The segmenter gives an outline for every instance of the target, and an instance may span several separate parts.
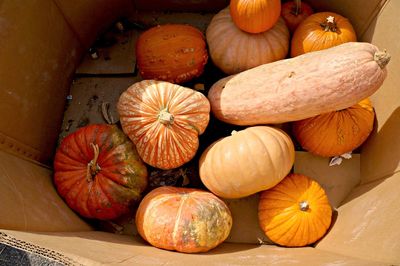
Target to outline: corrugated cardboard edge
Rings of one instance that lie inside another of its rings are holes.
[[[41,256],[66,265],[84,265],[73,259],[59,252],[45,248],[39,246],[22,240],[20,240],[8,235],[5,233],[0,231],[0,243],[19,249],[28,252]]]

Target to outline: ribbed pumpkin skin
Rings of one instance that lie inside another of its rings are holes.
[[[115,126],[103,125],[90,125],[82,128],[64,138],[57,150],[54,161],[54,182],[59,193],[65,200],[70,207],[84,217],[104,220],[113,219],[128,212],[130,207],[141,199],[141,194],[145,189],[147,185],[147,170],[131,141]],[[94,158],[94,150],[90,143],[99,146],[99,155],[97,160],[98,170],[94,175],[88,176],[88,165]]]
[[[357,42],[357,37],[352,25],[347,19],[338,14],[330,12],[319,12],[321,13],[316,13],[306,18],[297,28],[293,36],[291,43],[291,57],[293,57],[306,53],[326,49],[348,42]],[[330,16],[334,17],[338,29],[334,32],[330,30],[325,31],[321,24],[325,23]]]
[[[259,222],[261,228],[269,239],[279,245],[291,247],[296,247],[305,246],[314,243],[324,235],[331,224],[332,210],[325,192],[318,183],[306,176],[298,174],[290,174],[276,186],[269,190],[261,192],[258,210]],[[300,203],[305,201],[308,203],[308,210],[304,211],[300,209]]]
[[[252,34],[244,32],[236,27],[231,18],[228,7],[213,17],[206,31],[206,37],[209,49],[210,55],[215,65],[228,74],[233,74],[267,63],[273,62],[285,58],[288,52],[289,44],[289,32],[284,22],[281,18],[276,23],[273,28],[265,32],[257,34]]]
[[[281,13],[281,15],[285,21],[286,24],[290,32],[293,34],[299,24],[312,14],[313,14],[313,10],[310,5],[302,1],[298,1],[301,2],[299,11],[296,15],[296,5],[295,1],[289,1],[282,4]]]
[[[206,43],[203,34],[197,29],[189,25],[171,24],[167,24],[151,28],[140,35],[136,45],[136,53],[137,63],[141,76],[145,79],[151,79],[168,81],[172,83],[183,83],[201,75],[207,62],[208,56],[206,48]]]
[[[367,139],[373,128],[375,114],[371,103],[369,99],[366,99],[351,107],[341,110],[327,113],[314,117],[303,120],[297,121],[293,123],[293,132],[297,140],[304,149],[316,155],[324,157],[338,156],[351,151],[357,148]]]
[[[148,242],[152,245],[159,248],[187,253],[192,253],[205,252],[216,247],[228,237],[232,226],[232,219],[230,211],[224,202],[211,193],[196,189],[169,187],[160,187],[153,190],[148,194],[144,198],[140,204],[136,216],[136,223],[139,234]]]
[[[294,162],[294,146],[289,136],[281,130],[275,128],[264,126],[249,127],[232,135],[219,140],[215,142],[204,151],[199,162],[199,169],[200,177],[204,185],[212,192],[218,196],[225,198],[239,198],[247,196],[272,187],[279,183],[289,172]]]
[[[281,9],[281,0],[230,0],[230,13],[234,22],[237,27],[246,32],[251,33],[259,33],[264,32],[270,29],[274,26],[278,19],[280,15]]]
[[[149,165],[162,169],[170,169],[179,167],[193,158],[199,146],[199,141],[198,136],[203,133],[207,126],[209,121],[210,111],[210,106],[206,97],[197,91],[164,81],[145,80],[136,83],[129,87],[120,97],[117,107],[120,116],[120,120],[123,130],[135,144],[141,158]],[[167,119],[162,120],[162,115],[167,116]],[[167,120],[171,117],[171,121]]]
[[[380,52],[376,46],[368,43],[355,42],[344,44],[324,50],[305,54],[294,58],[263,65],[220,80],[213,85],[208,94],[212,112],[216,118],[230,124],[243,125],[250,125],[280,123],[305,119],[324,113],[347,108],[370,96],[381,86],[387,75],[386,65],[389,61],[390,55]]]

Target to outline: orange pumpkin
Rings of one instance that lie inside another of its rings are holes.
[[[302,147],[313,154],[325,157],[338,156],[348,152],[352,151],[358,147],[367,139],[373,128],[375,114],[371,103],[369,99],[366,99],[353,106],[342,110],[322,114],[311,118],[293,122],[293,131],[294,135]]]
[[[123,130],[135,144],[138,152],[143,161],[152,166],[162,169],[170,169],[179,167],[193,158],[199,146],[199,141],[198,136],[203,133],[207,126],[209,121],[210,106],[206,97],[197,91],[164,81],[145,80],[136,83],[129,87],[120,97],[117,107],[120,117],[121,126]]]
[[[264,32],[272,28],[275,24],[280,16],[281,8],[281,0],[230,0],[230,13],[234,22],[237,27],[246,32],[253,33],[259,33]]]
[[[291,56],[294,57],[306,53],[325,49],[348,42],[356,42],[357,40],[356,34],[350,22],[345,18],[338,14],[330,12],[319,12],[321,13],[316,13],[306,18],[297,28],[293,36],[291,43]]]
[[[145,79],[152,79],[168,81],[174,83],[183,83],[201,75],[208,58],[204,36],[199,30],[189,25],[171,24],[167,24],[151,28],[140,35],[136,45],[136,53],[137,63],[141,76]]]
[[[233,132],[231,136],[226,137],[215,142],[204,151],[199,162],[199,169],[200,177],[205,186],[216,195],[225,198],[239,198],[247,196],[272,187],[279,183],[289,172],[294,162],[294,146],[289,136],[284,132],[276,128],[265,126],[256,126],[247,128],[237,132]]]
[[[300,0],[295,0],[293,1],[289,1],[282,4],[281,13],[281,15],[285,21],[286,24],[290,32],[293,33],[299,24],[309,16],[313,14],[313,10],[310,5]]]
[[[230,232],[232,225],[232,217],[229,209],[223,201],[211,193],[197,189],[170,187],[160,187],[153,190],[143,198],[136,213],[136,223],[139,234],[148,242],[153,246],[164,249],[188,253],[205,252],[217,246],[227,238]]]
[[[288,52],[290,35],[283,19],[279,19],[275,25],[269,30],[265,32],[257,34],[253,34],[247,33],[237,28],[233,22],[228,9],[224,9],[214,16],[209,25],[206,32],[206,36],[211,58],[216,66],[227,74],[235,74],[254,67],[279,60],[285,58]]]
[[[260,193],[260,197],[258,210],[259,222],[261,228],[269,239],[279,245],[293,247],[305,246],[313,243],[318,240],[325,234],[331,223],[332,210],[325,192],[317,182],[304,175],[296,174],[290,174],[276,186],[269,190],[264,191]]]

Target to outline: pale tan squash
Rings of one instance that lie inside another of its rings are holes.
[[[386,65],[390,59],[390,55],[385,52],[379,51],[377,47],[368,43],[349,42],[335,47],[320,51],[308,53],[294,58],[263,65],[220,80],[212,86],[208,95],[212,111],[216,118],[225,122],[238,125],[251,125],[273,123],[280,123],[304,119],[324,113],[347,108],[372,95],[382,84],[387,74]]]

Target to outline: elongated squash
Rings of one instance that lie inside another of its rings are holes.
[[[224,78],[215,83],[210,90],[208,96],[214,116],[225,122],[238,125],[250,125],[274,123],[280,123],[304,119],[324,113],[347,108],[372,95],[382,84],[387,74],[386,66],[390,59],[390,55],[385,52],[379,51],[377,47],[369,43],[350,42],[324,50],[305,54],[294,58],[262,65],[235,75]]]

